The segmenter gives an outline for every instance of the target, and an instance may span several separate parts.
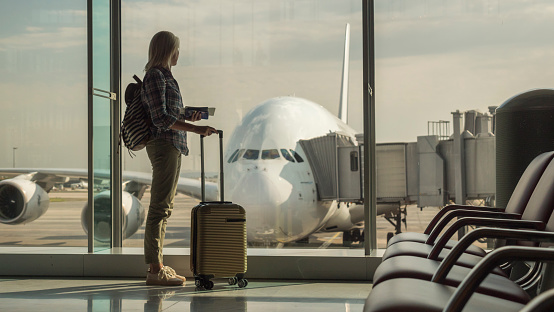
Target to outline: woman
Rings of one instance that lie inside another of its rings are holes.
[[[145,68],[146,73],[143,81],[141,92],[142,99],[152,120],[151,133],[151,138],[146,147],[147,153],[152,165],[151,199],[145,229],[144,250],[146,263],[150,266],[147,274],[146,285],[183,285],[185,278],[176,274],[172,268],[163,265],[163,244],[167,222],[171,214],[180,171],[181,155],[188,155],[187,140],[187,132],[192,132],[202,135],[209,136],[217,130],[208,126],[197,126],[180,119],[180,111],[183,106],[182,99],[178,85],[171,72],[171,67],[176,65],[179,57],[179,38],[167,31],[161,31],[154,35],[150,43],[148,61]],[[200,112],[196,112],[187,120],[192,122],[200,120]]]

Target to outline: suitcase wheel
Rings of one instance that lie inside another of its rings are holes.
[[[195,278],[195,286],[196,286],[198,290],[206,289],[207,290],[211,290],[214,286],[214,285],[213,281],[208,280],[210,279],[197,278],[196,280]]]
[[[238,282],[238,286],[239,288],[243,288],[247,286],[248,284],[248,283],[247,279],[240,279]]]
[[[230,285],[236,285],[238,282],[238,278],[236,277],[231,277],[233,278],[229,278],[228,283]]]

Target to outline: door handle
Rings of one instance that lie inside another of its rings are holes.
[[[105,98],[107,98],[115,101],[117,98],[117,97],[116,93],[111,92],[96,88],[93,88],[93,95],[99,96]],[[97,93],[100,92],[107,94],[107,95]]]

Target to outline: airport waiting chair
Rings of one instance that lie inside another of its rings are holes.
[[[550,312],[554,311],[554,289],[551,289],[541,294],[529,302],[520,312]]]
[[[373,279],[374,285],[393,279],[406,277],[427,280],[431,280],[441,264],[446,262],[455,265],[445,281],[447,285],[456,286],[460,283],[472,267],[479,262],[478,256],[465,254],[465,249],[482,236],[484,230],[478,229],[467,233],[454,248],[449,251],[441,262],[438,256],[440,251],[448,236],[444,235],[437,243],[427,258],[407,255],[393,257],[382,262],[376,270]],[[544,172],[528,202],[524,215],[536,221],[522,220],[499,220],[513,224],[521,223],[526,224],[543,224],[536,228],[546,232],[554,232],[554,216],[552,212],[554,205],[554,161],[552,161]],[[510,233],[508,229],[498,229],[500,233],[488,237],[504,239],[503,235]],[[499,267],[493,269],[493,273],[500,276],[493,278],[507,277]],[[548,214],[548,219],[543,217]],[[522,283],[527,281],[522,279]],[[495,286],[491,286],[493,291]],[[507,238],[514,239],[512,236]],[[472,266],[470,261],[474,262]]]
[[[491,270],[500,264],[509,261],[554,261],[554,249],[541,247],[507,246],[497,249],[490,253],[474,268],[458,287],[454,287],[442,284],[439,276],[434,277],[432,281],[421,280],[413,278],[401,278],[389,280],[374,286],[366,300],[364,307],[364,312],[397,312],[401,311],[422,312],[458,312],[483,311],[500,312],[521,311],[527,303],[532,307],[536,302],[521,302],[512,298],[504,298],[478,293],[479,286],[485,281]],[[487,228],[487,232],[496,230],[513,232],[515,237],[524,236],[529,240],[554,242],[554,233],[523,230]],[[509,280],[504,283],[514,283]]]
[[[431,233],[438,225],[439,221],[447,214],[449,214],[449,220],[459,215],[464,216],[463,214],[472,211],[499,212],[518,213],[522,213],[540,177],[549,163],[554,157],[554,151],[543,153],[534,158],[522,175],[511,196],[506,208],[489,207],[483,206],[459,205],[455,204],[446,206],[438,212],[428,225],[424,233],[406,232],[393,236],[387,243],[387,247],[396,243],[405,241],[422,242],[422,243],[427,241]],[[451,213],[456,211],[456,215]]]
[[[439,240],[441,248],[437,249],[440,253],[433,256],[439,259],[443,259],[450,249],[454,247],[457,241],[449,239],[462,227],[468,225],[533,228],[540,229],[540,224],[532,222],[511,222],[515,220],[546,221],[550,215],[551,209],[538,212],[532,209],[527,209],[529,201],[541,177],[554,157],[554,150],[537,156],[528,166],[519,181],[505,209],[487,207],[450,205],[442,209],[431,222],[424,233],[412,233],[408,232],[397,235],[391,239],[383,256],[383,261],[401,255],[409,255],[423,257],[428,257]],[[469,255],[467,267],[471,267],[487,253],[483,249],[472,245],[465,252]],[[462,218],[449,227],[441,237],[440,234],[449,222],[455,218]]]

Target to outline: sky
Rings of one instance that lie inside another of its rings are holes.
[[[305,98],[322,105],[335,115],[338,111],[345,25],[351,23],[349,122],[354,129],[362,131],[362,43],[361,2],[356,0],[243,0],[227,1],[171,0],[150,2],[129,0],[122,2],[122,87],[132,80],[133,73],[142,76],[150,38],[159,30],[171,30],[181,39],[180,60],[172,70],[180,86],[186,105],[217,107],[216,115],[204,124],[216,125],[230,135],[243,116],[254,106],[276,96],[293,95]],[[427,121],[452,120],[452,111],[476,109],[487,113],[487,106],[498,106],[514,95],[534,88],[551,88],[554,79],[554,31],[554,2],[545,0],[376,0],[375,44],[376,54],[376,136],[378,142],[415,142],[418,135],[427,135]],[[87,111],[86,0],[16,1],[0,0],[0,108],[0,132],[5,134],[0,141],[0,167],[28,167],[85,168],[87,163]],[[124,169],[144,171],[151,169],[144,151],[135,158],[125,157]],[[191,159],[183,164],[183,171],[198,169],[199,163],[198,139],[190,136]]]

